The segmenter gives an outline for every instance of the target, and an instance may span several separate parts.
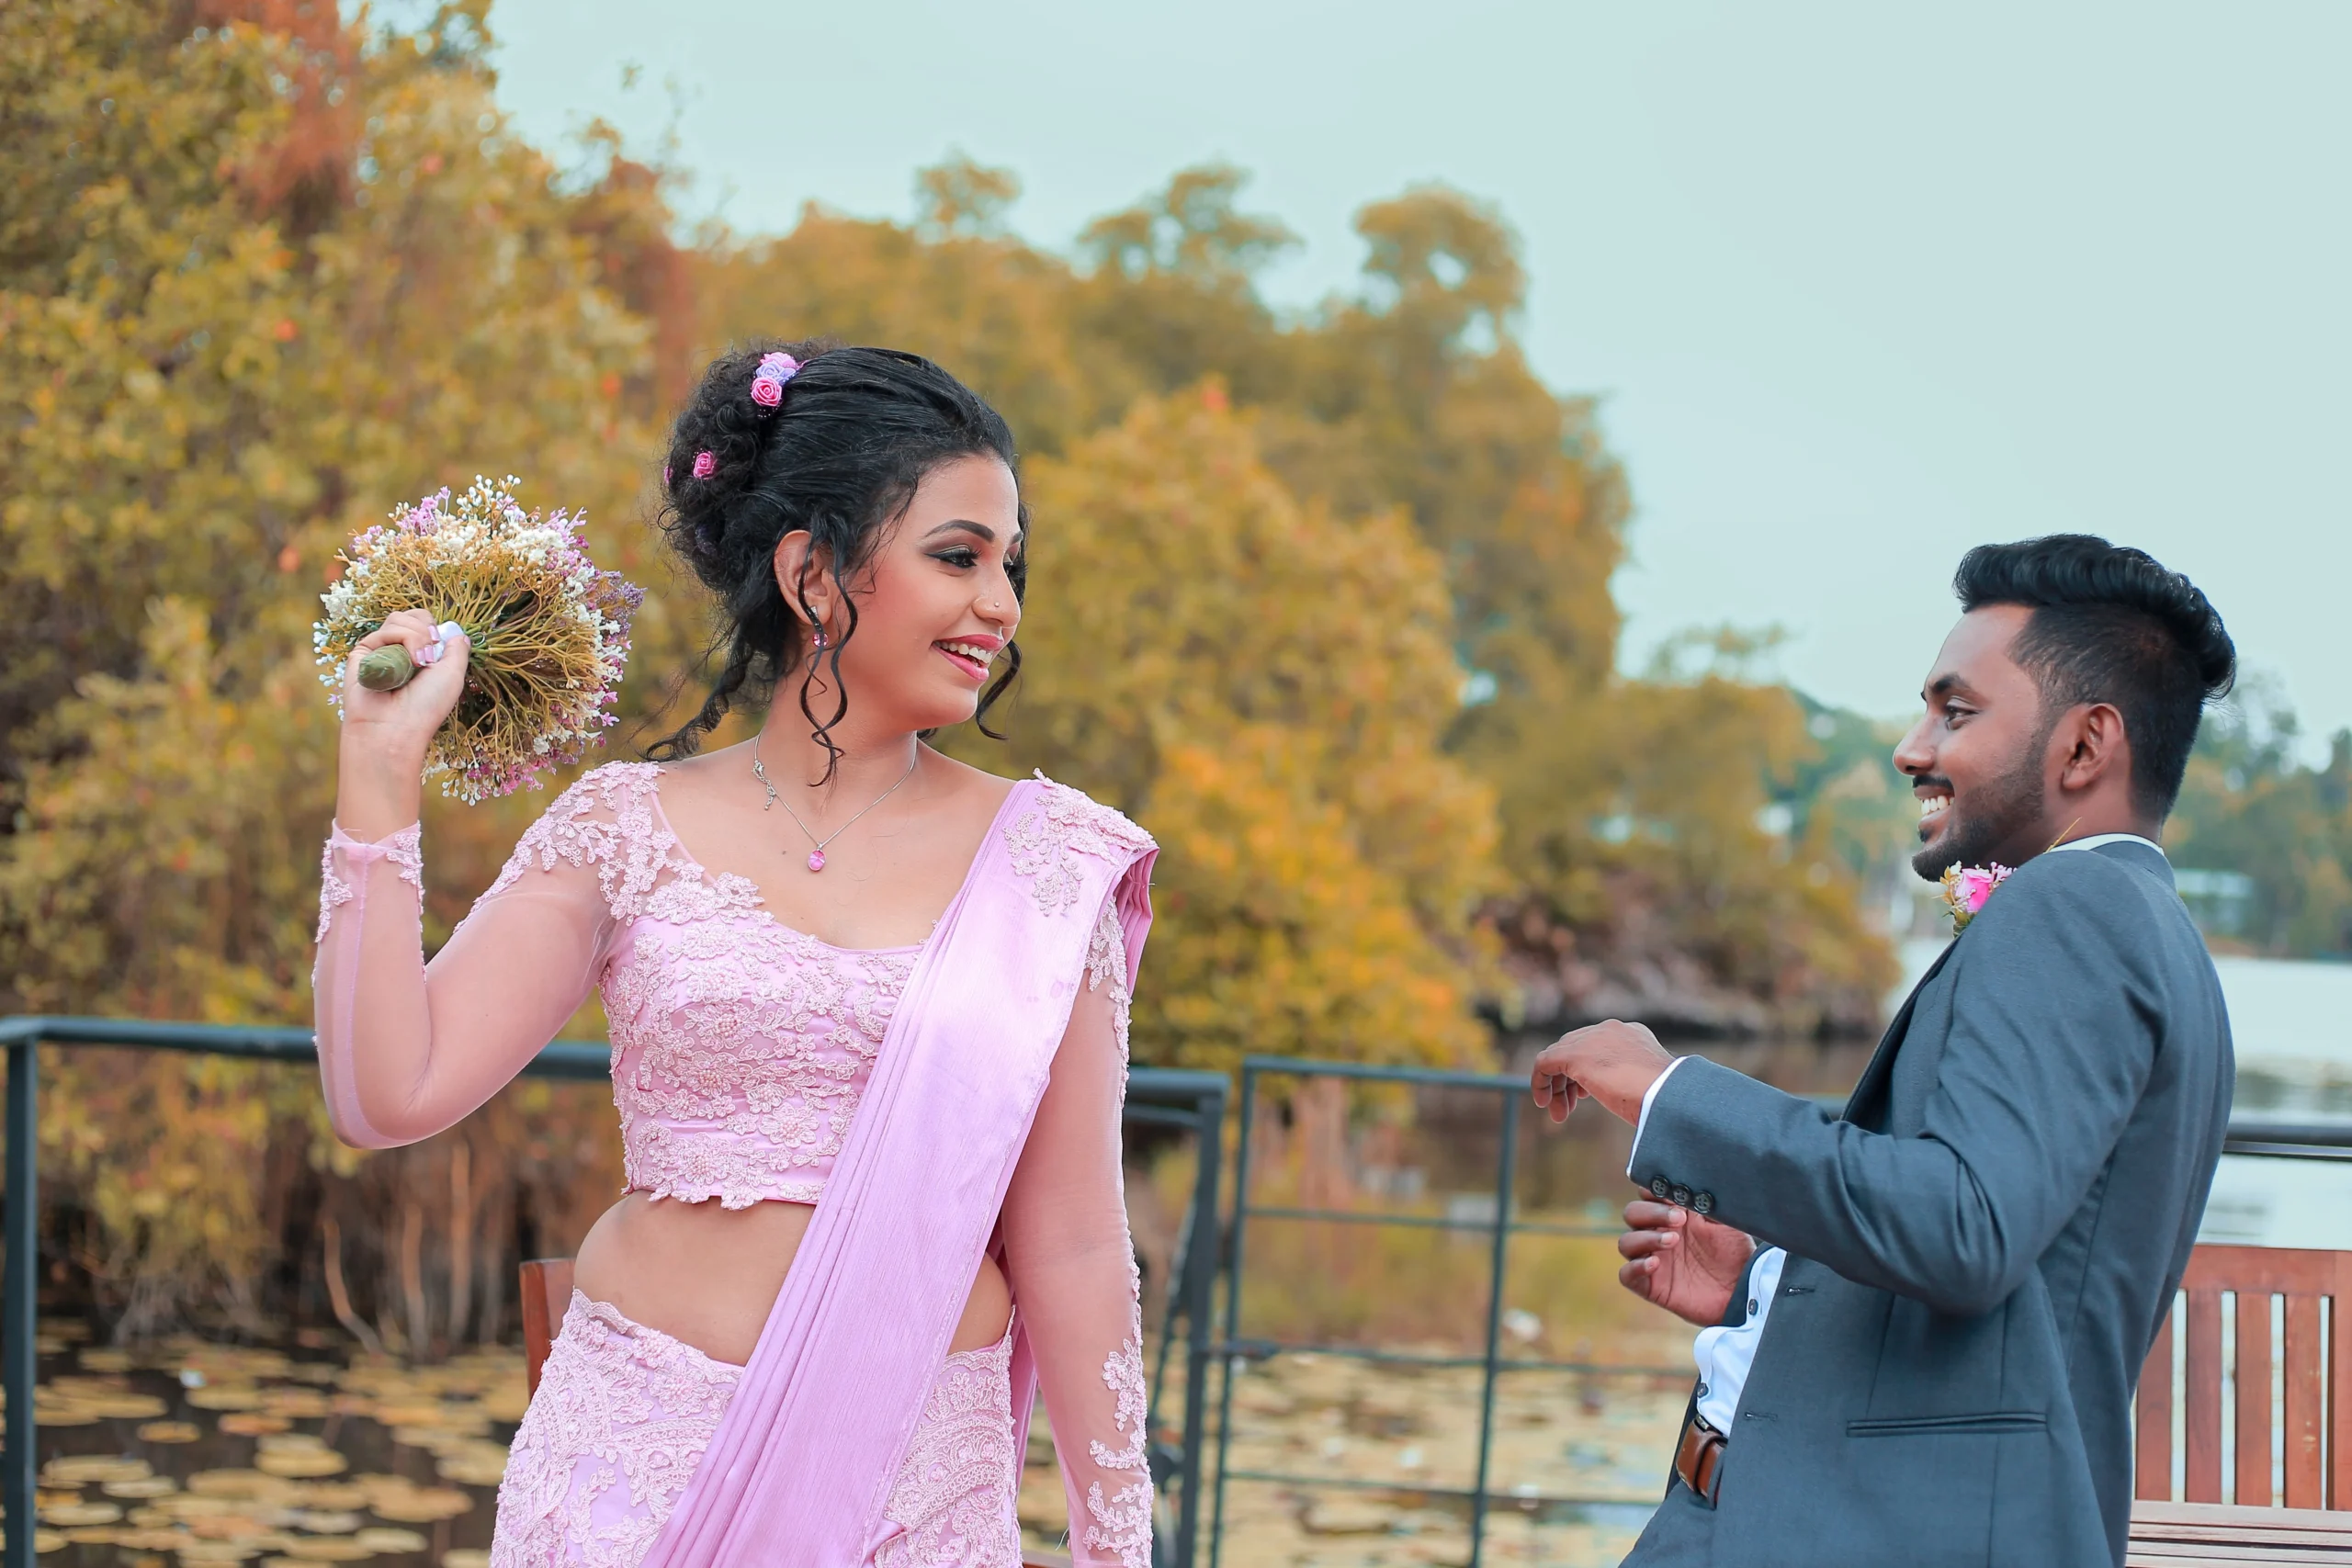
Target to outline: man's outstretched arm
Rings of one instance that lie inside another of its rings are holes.
[[[1899,1292],[1950,1314],[1986,1312],[2013,1292],[2086,1194],[2144,1087],[2160,1026],[2160,993],[2149,955],[2117,939],[2115,912],[2138,901],[2128,871],[2091,855],[2050,855],[2023,867],[1978,916],[1955,955],[1956,1013],[1919,1136],[1892,1137],[1836,1120],[1815,1105],[1706,1061],[1687,1062],[1657,1090],[1637,1142],[1631,1175],[1639,1186],[1663,1185],[1723,1221],[1860,1282]],[[1623,1040],[1573,1046],[1574,1035],[1538,1059],[1538,1079],[1565,1077],[1621,1114],[1635,1073]]]

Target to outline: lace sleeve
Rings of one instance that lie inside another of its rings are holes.
[[[1085,980],[1002,1212],[1008,1273],[1025,1322],[1065,1479],[1074,1564],[1150,1568],[1153,1493],[1147,1462],[1146,1395],[1136,1265],[1126,1221],[1120,1158],[1129,995],[1128,953],[1114,910],[1106,904],[1091,945]]]
[[[376,843],[362,843],[334,829],[323,857],[313,1007],[322,1086],[334,1130],[349,1145],[378,1149],[419,1141],[457,1123],[512,1079],[586,999],[616,928],[597,866],[614,834],[582,780],[526,832],[500,876],[428,966],[422,953],[422,857],[420,827],[413,825]]]

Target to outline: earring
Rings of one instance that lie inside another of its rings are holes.
[[[827,646],[827,640],[822,625],[813,626],[813,637],[812,651],[823,651]]]

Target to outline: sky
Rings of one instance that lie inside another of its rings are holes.
[[[1953,615],[1950,575],[1970,544],[2078,529],[2139,546],[2203,586],[2233,628],[2245,666],[2271,679],[2314,738],[2352,724],[2352,687],[2340,649],[2351,584],[2352,217],[2344,175],[2352,146],[2352,8],[2336,0],[1925,6],[1831,2],[1194,1],[1182,7],[996,0],[985,6],[887,0],[497,0],[501,101],[543,145],[603,115],[649,146],[674,126],[689,209],[750,232],[788,230],[805,201],[869,217],[910,216],[913,171],[957,151],[1021,176],[1013,228],[1052,248],[1190,164],[1218,158],[1251,172],[1243,206],[1280,217],[1306,241],[1265,276],[1270,297],[1300,307],[1353,285],[1362,258],[1352,212],[1414,184],[1442,181],[1495,204],[1520,233],[1532,286],[1522,333],[1536,370],[1558,390],[1597,394],[1636,501],[1628,562],[1616,580],[1629,669],[1678,629],[1726,623],[1785,630],[1774,671],[1828,703],[1903,716]]]

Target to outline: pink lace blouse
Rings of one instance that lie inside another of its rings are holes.
[[[658,1197],[740,1208],[765,1200],[818,1201],[921,946],[861,952],[835,948],[776,922],[747,878],[706,871],[681,845],[659,806],[657,764],[612,763],[583,775],[526,831],[503,871],[428,966],[421,953],[422,852],[418,827],[365,844],[334,829],[324,852],[315,990],[322,1080],[338,1134],[360,1147],[396,1146],[445,1130],[489,1099],[602,987],[628,1187]],[[1149,1555],[1151,1494],[1145,1468],[1141,1347],[1118,1157],[1129,1001],[1125,950],[1113,908],[1104,907],[1091,944],[1085,986],[1001,1212],[1007,1270],[1029,1331],[1042,1391],[1061,1441],[1079,1562],[1145,1568]],[[1139,829],[1071,792],[1060,792],[1139,838]]]

